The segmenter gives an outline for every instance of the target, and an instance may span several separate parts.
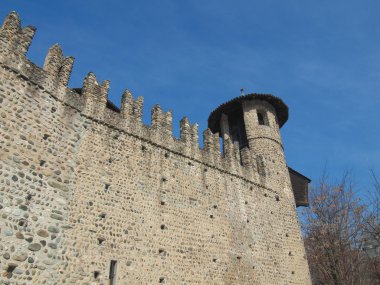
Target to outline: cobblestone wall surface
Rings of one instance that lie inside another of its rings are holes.
[[[134,99],[128,90],[123,94],[121,112],[106,107],[109,82],[99,83],[93,73],[88,74],[81,89],[69,89],[67,85],[74,59],[63,55],[58,44],[49,50],[43,69],[32,63],[25,56],[35,31],[34,27],[21,28],[17,13],[11,13],[6,19],[0,31],[0,280],[0,284],[109,284],[111,260],[116,261],[114,280],[118,284],[310,284],[308,268],[283,153],[278,144],[267,147],[265,140],[255,142],[256,152],[263,152],[264,161],[273,160],[274,167],[266,165],[267,173],[279,172],[281,179],[261,175],[253,162],[242,166],[239,152],[227,140],[224,157],[220,154],[219,135],[206,130],[203,134],[203,148],[199,149],[197,124],[191,125],[186,117],[180,122],[181,132],[179,139],[173,138],[171,113],[162,111],[158,105],[153,108],[151,126],[144,125],[141,121],[143,98]],[[279,130],[275,130],[276,138],[281,142]],[[250,116],[247,110],[247,123]]]

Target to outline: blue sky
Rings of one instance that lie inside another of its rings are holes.
[[[359,191],[371,186],[369,171],[372,167],[380,176],[380,126],[380,0],[329,0],[311,1],[307,0],[225,1],[219,0],[101,1],[93,0],[37,1],[3,0],[0,4],[0,18],[4,18],[8,12],[15,10],[20,14],[23,25],[33,25],[37,27],[37,33],[29,53],[29,59],[42,66],[48,48],[55,43],[61,44],[65,54],[76,57],[70,87],[81,87],[84,76],[92,70],[100,80],[111,79],[110,99],[119,106],[122,92],[127,88],[136,96],[142,95],[145,99],[144,120],[149,125],[151,107],[158,102],[165,110],[172,109],[175,133],[178,137],[179,120],[184,116],[199,124],[200,135],[207,126],[207,119],[210,112],[221,103],[239,95],[241,86],[247,92],[270,93],[282,98],[290,108],[290,119],[282,129],[288,165],[317,181],[326,165],[331,177],[338,177],[346,170],[352,170]]]

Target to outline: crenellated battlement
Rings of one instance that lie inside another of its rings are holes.
[[[63,86],[67,86],[70,76],[74,62],[74,57],[64,57],[61,47],[57,44],[54,44],[49,50],[44,62],[43,70],[44,70],[53,77],[57,79],[59,83]]]
[[[108,93],[111,81],[105,80],[100,83],[93,72],[89,72],[83,81],[83,86],[79,88],[67,88],[74,62],[74,58],[70,56],[64,56],[62,49],[58,44],[53,45],[48,51],[42,68],[31,62],[25,55],[32,41],[36,28],[31,26],[21,28],[21,22],[17,13],[11,12],[6,18],[0,30],[0,63],[3,67],[11,70],[29,82],[63,103],[77,110],[83,116],[142,139],[164,148],[175,153],[180,154],[232,174],[244,177],[249,180],[256,179],[256,167],[251,167],[256,164],[255,159],[247,154],[242,157],[238,147],[234,145],[227,134],[223,135],[224,144],[222,154],[220,150],[219,133],[214,134],[208,129],[203,132],[203,149],[200,146],[197,123],[191,124],[186,116],[180,122],[180,139],[174,138],[172,131],[172,110],[166,112],[157,104],[151,109],[151,126],[142,124],[142,118],[144,98],[138,96],[135,100],[132,94],[128,89],[122,94],[120,110],[108,100]]]
[[[1,28],[0,33],[0,40],[11,50],[15,50],[23,54],[27,53],[28,50],[34,36],[36,29],[34,26],[28,26],[24,28],[21,28],[21,22],[19,17],[16,12],[11,12],[5,19]]]

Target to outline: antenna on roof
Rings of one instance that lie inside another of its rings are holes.
[[[240,91],[241,92],[240,96],[244,96],[245,95],[244,92],[244,88],[241,88]]]

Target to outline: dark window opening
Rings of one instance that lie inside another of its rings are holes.
[[[98,238],[98,244],[101,245],[104,243],[105,239],[106,238]]]
[[[110,265],[109,277],[110,285],[115,285],[116,283],[116,269],[117,261],[115,260],[111,260]]]
[[[94,279],[97,279],[99,277],[100,273],[99,271],[94,271]]]
[[[161,230],[165,230],[166,228],[167,227],[163,224],[160,226]]]
[[[102,219],[105,219],[106,217],[106,213],[102,213],[98,216]]]
[[[237,144],[239,145],[239,149],[241,149],[248,146],[248,144],[245,127],[244,118],[243,112],[241,107],[239,107],[239,108],[232,112],[228,115],[228,121],[230,134],[233,144]]]
[[[265,112],[263,111],[257,111],[257,113],[258,121],[259,125],[264,125],[269,126],[268,120]]]
[[[50,137],[48,134],[44,134],[43,139],[46,140]]]
[[[161,201],[161,205],[165,205],[165,201]]]
[[[164,277],[160,277],[159,279],[159,283],[163,284],[164,282],[165,284],[165,278]]]
[[[104,192],[105,190],[105,192],[109,192],[110,184],[105,184]]]

